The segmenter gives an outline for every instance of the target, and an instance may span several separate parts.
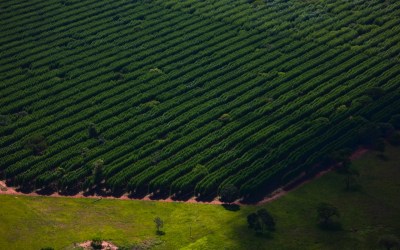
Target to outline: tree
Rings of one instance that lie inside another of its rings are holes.
[[[380,246],[384,247],[385,249],[389,250],[393,248],[399,248],[400,246],[400,239],[393,235],[384,235],[380,237],[379,242],[378,242]]]
[[[321,223],[325,225],[331,223],[331,219],[334,215],[335,216],[339,217],[340,215],[338,209],[334,206],[328,203],[322,202],[317,207],[317,213]]]
[[[233,185],[230,184],[223,186],[220,191],[220,199],[222,202],[231,203],[235,201],[238,197],[238,193],[239,195],[238,189]]]
[[[270,231],[274,231],[275,229],[275,221],[274,219],[266,209],[259,209],[257,213],[262,222],[266,229],[266,230]]]
[[[159,217],[156,217],[154,220],[155,226],[156,224],[157,234],[161,234],[162,233],[161,229],[163,228],[164,224],[163,220]]]
[[[97,138],[99,134],[96,128],[94,123],[90,123],[88,129],[89,138]]]
[[[270,232],[275,230],[275,221],[274,219],[266,209],[261,209],[256,212],[257,213],[252,213],[247,216],[248,227],[254,230],[258,233],[263,233],[264,231],[268,231]]]
[[[25,143],[25,148],[27,148],[33,151],[34,155],[42,155],[47,148],[47,146],[48,146],[44,136],[39,134],[37,135],[33,135],[26,140]]]
[[[103,169],[104,161],[101,159],[97,160],[93,163],[93,168],[92,172],[93,176],[93,185],[97,185],[102,181],[104,177],[103,176]]]
[[[358,170],[354,168],[350,159],[351,158],[347,158],[346,161],[344,161],[340,169],[338,169],[337,173],[338,173],[345,176],[344,179],[345,185],[345,189],[348,191],[352,189],[355,185],[357,181],[356,178],[357,176],[358,178],[359,174]]]
[[[346,188],[347,191],[351,190],[355,185],[357,182],[356,177],[360,176],[358,170],[353,168],[349,168],[344,172],[345,176],[345,180]]]
[[[102,240],[98,237],[97,237],[93,239],[92,240],[90,244],[90,246],[94,249],[102,249]]]

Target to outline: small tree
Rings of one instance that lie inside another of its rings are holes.
[[[104,177],[103,176],[103,169],[104,161],[101,159],[97,160],[93,163],[93,168],[92,172],[93,178],[93,185],[98,185],[102,181]]]
[[[262,222],[265,227],[266,230],[270,231],[274,231],[275,229],[275,221],[274,219],[269,212],[265,209],[259,209],[257,213]]]
[[[352,164],[350,159],[348,158],[347,160],[343,162],[342,166],[337,172],[342,175],[344,175],[345,189],[348,191],[352,189],[352,187],[354,187],[357,181],[356,178],[357,176],[358,178],[359,174],[358,170],[354,168]]]
[[[393,248],[399,248],[400,246],[400,239],[393,235],[384,235],[380,237],[379,242],[378,242],[380,246],[384,247],[385,249],[390,250]]]
[[[345,176],[345,180],[346,188],[347,191],[351,190],[356,184],[357,182],[356,177],[360,176],[358,170],[354,169],[355,168],[350,168],[345,171],[347,172],[344,172]]]
[[[97,138],[99,134],[96,128],[94,123],[90,123],[88,127],[88,130],[89,138]]]
[[[335,216],[339,217],[340,215],[338,209],[334,206],[330,204],[323,202],[317,206],[317,211],[318,217],[320,221],[323,225],[328,225],[330,222],[331,224],[331,217]]]
[[[238,197],[238,193],[239,195],[238,189],[233,185],[230,184],[223,186],[220,191],[220,199],[222,202],[231,203],[235,201]]]
[[[156,224],[157,234],[161,234],[162,233],[161,229],[163,228],[164,224],[163,220],[159,217],[156,217],[154,220],[155,226]]]
[[[270,232],[275,230],[275,221],[274,219],[266,209],[260,209],[255,213],[251,213],[251,214],[247,216],[248,227],[254,230],[258,233],[263,233],[264,231],[268,231]]]
[[[102,249],[102,241],[99,237],[95,237],[97,238],[92,239],[91,244],[90,244],[93,249]]]

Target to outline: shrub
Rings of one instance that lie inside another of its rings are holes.
[[[231,120],[231,116],[228,114],[225,114],[221,115],[218,119],[218,120],[223,122],[227,122]]]
[[[239,191],[238,193],[238,189],[233,185],[231,185],[230,184],[222,187],[220,191],[220,200],[223,202],[231,203],[235,201],[238,197]]]
[[[99,134],[96,128],[94,123],[90,123],[88,129],[89,138],[94,138],[98,137]]]
[[[102,240],[100,238],[96,237],[97,238],[92,239],[91,244],[90,244],[93,249],[102,249]]]

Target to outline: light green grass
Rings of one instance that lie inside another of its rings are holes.
[[[81,242],[98,236],[120,245],[125,245],[147,241],[157,240],[160,244],[154,246],[155,249],[325,249],[377,249],[379,236],[383,234],[395,234],[400,236],[400,149],[389,147],[386,154],[390,160],[384,161],[378,158],[375,152],[371,152],[355,162],[355,166],[359,169],[361,174],[359,181],[362,187],[361,191],[345,192],[342,176],[335,173],[331,173],[302,187],[271,203],[259,207],[249,206],[242,206],[238,212],[229,211],[218,205],[211,205],[141,201],[103,200],[96,202],[92,199],[33,197],[0,195],[0,249],[39,249],[45,246],[51,246],[57,249],[71,248],[75,242]],[[273,214],[277,221],[277,231],[273,233],[271,238],[257,236],[247,228],[246,221],[247,214],[263,206]],[[321,201],[330,202],[338,207],[341,213],[342,231],[334,232],[321,231],[316,225],[315,205]],[[165,220],[164,236],[156,236],[153,220],[157,215]],[[190,237],[190,227],[192,232],[192,237]]]

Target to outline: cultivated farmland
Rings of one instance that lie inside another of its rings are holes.
[[[229,184],[238,187],[241,197],[254,198],[288,182],[325,159],[328,154],[345,147],[356,147],[358,130],[368,122],[386,122],[400,111],[400,2],[393,0],[379,1],[311,0],[231,1],[157,0],[153,1],[57,0],[8,1],[0,0],[0,170],[2,179],[25,190],[50,189],[66,193],[94,188],[100,188],[111,192],[138,195],[150,193],[164,195],[214,197],[221,187]]]

